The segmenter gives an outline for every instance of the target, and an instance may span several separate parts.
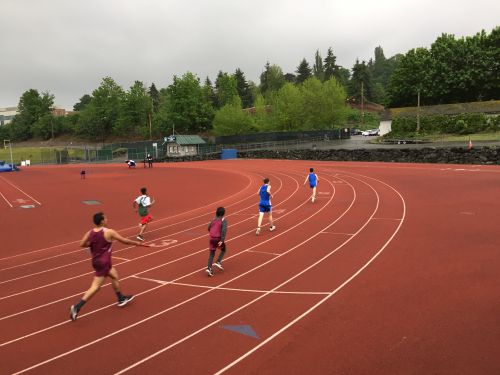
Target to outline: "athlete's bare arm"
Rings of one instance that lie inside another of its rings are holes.
[[[89,237],[90,232],[86,232],[80,243],[80,246],[83,247],[89,247],[90,245],[90,243],[88,239]]]
[[[105,233],[106,241],[107,239],[110,243],[112,240],[116,240],[124,244],[140,246],[146,247],[150,247],[150,245],[145,244],[142,242],[131,240],[124,237],[119,234],[119,233],[112,229],[108,229]]]

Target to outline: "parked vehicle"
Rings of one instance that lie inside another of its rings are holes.
[[[362,131],[360,129],[354,128],[352,130],[351,128],[350,134],[353,135],[361,135],[362,133]]]
[[[378,136],[379,134],[379,129],[371,129],[369,130],[363,131],[362,134],[364,136]]]

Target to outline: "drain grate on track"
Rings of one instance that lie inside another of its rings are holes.
[[[83,200],[82,203],[88,205],[100,205],[101,203],[100,201],[94,200]]]

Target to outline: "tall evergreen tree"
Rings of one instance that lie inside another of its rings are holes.
[[[364,101],[374,101],[374,85],[371,73],[365,61],[362,61],[360,64],[357,58],[353,67],[349,90],[350,95],[355,98],[358,103],[360,103],[363,95]]]
[[[302,83],[312,76],[312,71],[308,63],[304,57],[303,59],[298,66],[296,71],[297,75],[296,82],[298,84]]]
[[[210,105],[213,109],[217,107],[217,97],[214,90],[212,83],[208,76],[207,76],[205,80],[205,82],[202,89],[203,93],[206,103]]]
[[[323,65],[323,61],[321,56],[319,52],[319,50],[317,50],[315,54],[315,62],[313,66],[313,72],[314,76],[322,82],[325,80],[325,73]]]
[[[156,87],[154,83],[152,83],[148,91],[148,93],[151,99],[153,110],[156,114],[158,112],[159,106],[160,102],[159,104],[160,99],[159,92]]]
[[[327,55],[324,60],[324,80],[328,80],[333,77],[337,78],[339,77],[335,77],[336,70],[337,68],[336,61],[336,57],[333,53],[332,47],[328,47]]]
[[[249,88],[249,86],[241,69],[237,68],[235,72],[234,76],[236,80],[236,87],[237,91],[242,103],[242,108],[248,108],[253,106],[253,101],[252,94]]]

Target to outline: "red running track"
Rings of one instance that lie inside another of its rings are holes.
[[[33,167],[0,176],[0,223],[2,243],[0,258],[0,373],[72,374],[156,374],[258,374],[282,373],[295,374],[500,374],[500,271],[498,228],[500,173],[499,167],[472,166],[253,160],[230,160],[157,165],[153,168],[130,170],[120,165],[86,165],[87,179],[80,180],[80,166]],[[145,248],[114,244],[114,262],[121,276],[123,292],[135,294],[136,299],[124,308],[118,308],[109,283],[85,306],[76,322],[69,322],[68,309],[87,290],[93,275],[87,252],[77,247],[85,231],[91,228],[91,215],[100,209],[108,215],[110,226],[132,238],[137,232],[137,220],[131,204],[143,185],[158,202],[151,210],[156,219],[146,231],[146,240],[157,247]],[[205,275],[208,239],[206,227],[219,204],[225,206],[229,223],[224,271],[216,270],[213,279]],[[257,191],[264,176],[271,178],[276,231],[255,236],[257,213]],[[320,178],[317,202],[309,202],[310,189],[302,184],[310,166],[315,168]],[[97,200],[100,205],[83,205],[83,200]],[[228,326],[245,327],[244,331],[229,330]]]

